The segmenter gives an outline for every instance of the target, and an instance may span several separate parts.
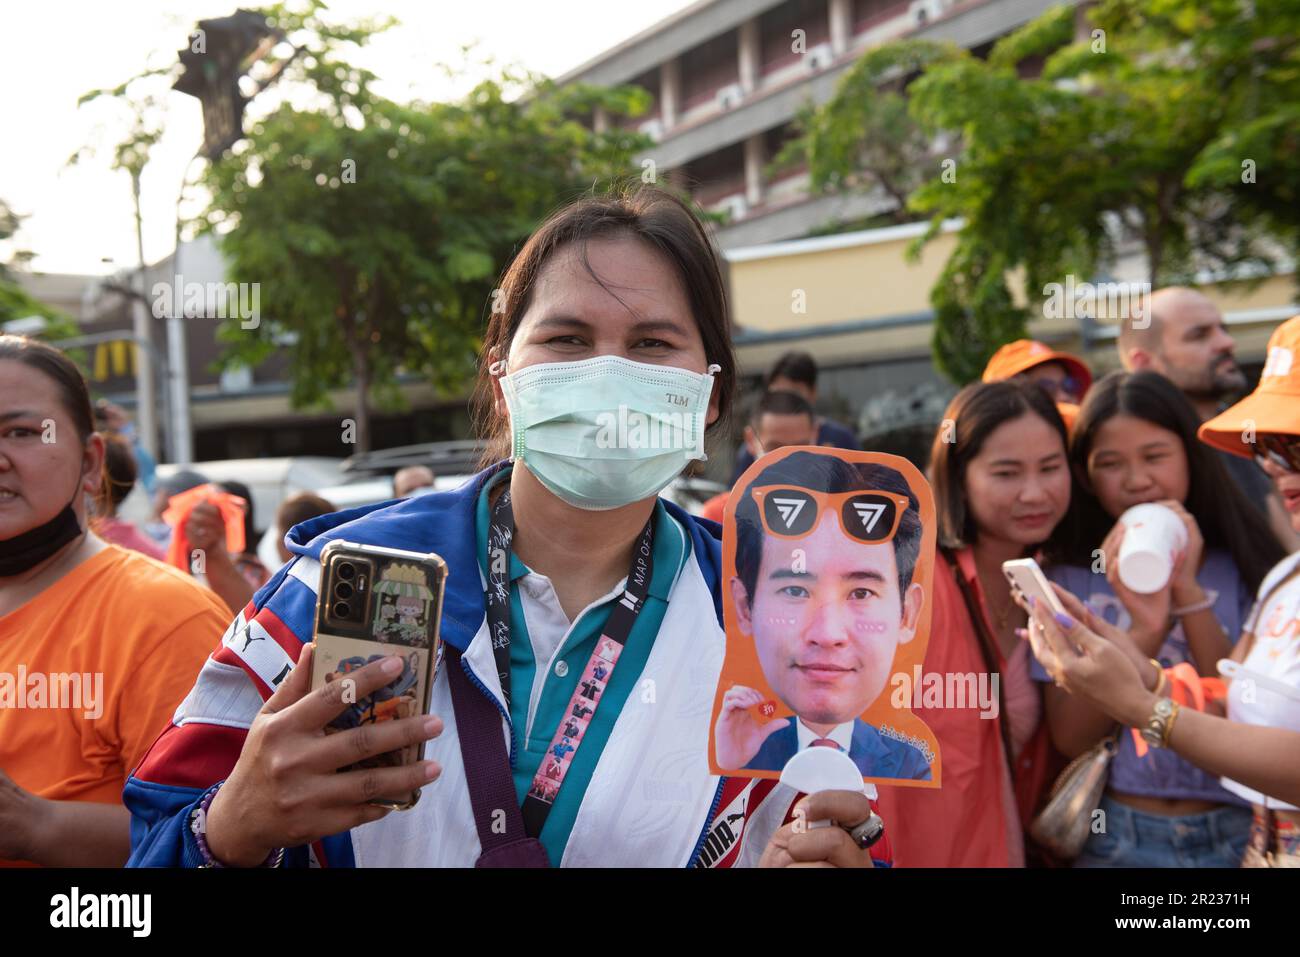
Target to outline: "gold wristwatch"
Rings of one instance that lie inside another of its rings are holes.
[[[1156,703],[1150,716],[1140,731],[1142,737],[1151,747],[1160,748],[1167,747],[1170,734],[1179,710],[1179,705],[1169,697],[1162,697]]]

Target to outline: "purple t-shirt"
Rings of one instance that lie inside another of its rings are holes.
[[[1247,803],[1220,786],[1218,777],[1205,772],[1167,749],[1149,748],[1145,756],[1138,758],[1131,732],[1120,736],[1120,746],[1110,766],[1109,787],[1124,793],[1172,799],[1197,799],[1237,805]],[[1218,549],[1208,549],[1198,579],[1199,584],[1214,601],[1213,610],[1230,643],[1236,644],[1254,598],[1241,580],[1231,554]],[[1130,617],[1103,574],[1075,566],[1055,566],[1045,570],[1047,577],[1081,599],[1095,613],[1123,630],[1129,627]],[[1179,622],[1166,638],[1156,658],[1165,667],[1193,660],[1182,626]],[[1032,677],[1041,682],[1052,681],[1036,660],[1032,664]]]

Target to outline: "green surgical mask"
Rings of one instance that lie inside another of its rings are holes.
[[[667,486],[691,460],[706,460],[703,445],[707,413],[717,365],[702,375],[678,368],[641,363],[614,356],[602,356],[579,361],[531,365],[500,378],[510,415],[512,443],[511,461],[521,461],[545,487],[568,504],[591,511],[613,509],[653,496]],[[504,364],[496,363],[492,371],[496,375]]]

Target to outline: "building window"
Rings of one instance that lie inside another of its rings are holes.
[[[684,53],[679,60],[682,110],[687,110],[714,100],[719,89],[738,82],[739,76],[737,31],[730,30]]]
[[[827,0],[792,0],[763,14],[759,19],[761,74],[766,75],[800,61],[806,51],[830,40],[829,17]],[[792,50],[795,40],[792,35],[795,30],[804,30],[804,45],[801,51]]]
[[[910,4],[909,0],[853,0],[853,32],[857,34],[865,32],[884,22],[907,14]]]
[[[687,184],[698,204],[706,208],[729,196],[744,192],[745,185],[743,144],[736,143],[691,161],[685,171]]]

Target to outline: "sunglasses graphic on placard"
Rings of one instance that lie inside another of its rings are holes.
[[[888,542],[893,538],[910,501],[906,495],[886,491],[862,490],[833,493],[814,491],[794,486],[773,485],[754,488],[752,492],[766,533],[783,539],[799,539],[811,533],[825,509],[830,509],[839,514],[841,526],[847,535],[861,542],[874,544]]]

